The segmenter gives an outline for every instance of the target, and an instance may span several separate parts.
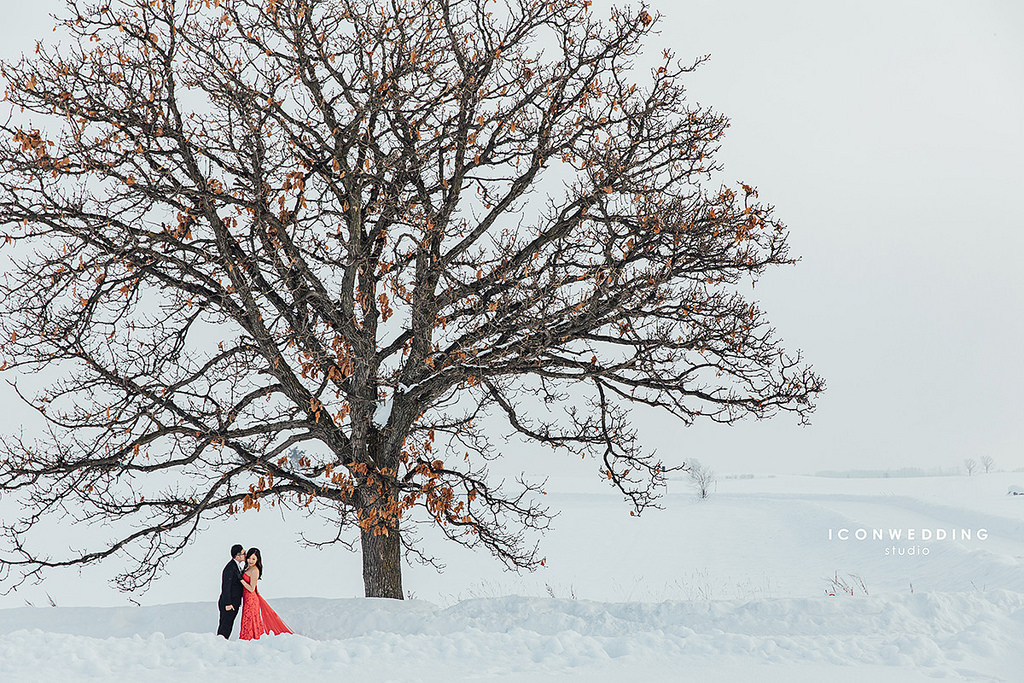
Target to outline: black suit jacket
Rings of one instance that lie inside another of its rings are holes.
[[[236,563],[232,559],[225,567],[222,573],[222,588],[218,604],[222,609],[228,605],[232,605],[237,610],[241,604],[243,587],[241,583],[241,573]]]

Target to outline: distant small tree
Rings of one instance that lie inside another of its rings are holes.
[[[980,461],[985,473],[989,473],[992,468],[994,463],[994,459],[989,455],[985,455],[980,457]]]
[[[717,480],[715,474],[712,470],[695,459],[693,459],[687,464],[687,468],[691,482],[701,499],[706,499],[710,496],[711,491]]]
[[[969,476],[972,476],[974,471],[977,469],[977,462],[972,458],[968,458],[964,460],[964,466]]]
[[[790,411],[805,419],[825,384],[798,355],[785,350],[763,311],[739,291],[769,268],[790,263],[787,230],[749,184],[710,187],[727,118],[687,99],[682,80],[696,67],[666,52],[649,72],[633,66],[659,21],[642,6],[595,18],[586,0],[115,0],[69,0],[63,39],[2,67],[8,111],[0,118],[0,242],[12,259],[0,284],[0,358],[10,374],[40,372],[39,391],[24,396],[48,424],[38,435],[9,435],[0,449],[0,496],[16,498],[24,514],[1,522],[0,576],[22,581],[49,567],[82,565],[117,555],[131,564],[117,580],[123,590],[143,589],[212,520],[271,505],[325,519],[333,529],[322,542],[361,546],[366,596],[402,598],[402,552],[422,559],[404,520],[429,523],[450,540],[489,550],[508,567],[530,569],[544,562],[528,532],[545,529],[550,518],[536,482],[495,483],[485,465],[499,455],[486,415],[520,437],[593,461],[637,513],[657,500],[669,468],[642,445],[629,417],[632,406],[655,408],[686,425],[699,418],[724,423]],[[106,541],[52,557],[32,536],[41,519],[104,524]]]

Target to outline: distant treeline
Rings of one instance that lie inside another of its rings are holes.
[[[939,476],[947,476],[956,475],[960,472],[955,468],[950,469],[934,468],[927,469],[914,467],[904,467],[904,468],[884,470],[851,470],[837,471],[829,470],[816,472],[815,476],[837,478],[893,478]]]

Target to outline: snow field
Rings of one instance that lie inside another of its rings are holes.
[[[722,481],[709,501],[697,502],[680,482],[672,482],[662,510],[631,519],[615,495],[575,479],[548,482],[551,505],[562,512],[544,543],[548,569],[525,577],[501,572],[487,556],[423,540],[449,567],[443,575],[415,566],[406,575],[407,589],[425,598],[400,602],[338,597],[331,591],[359,589],[354,558],[337,552],[313,555],[288,547],[285,522],[262,514],[252,528],[229,531],[244,540],[258,540],[272,569],[266,584],[267,599],[297,633],[253,642],[224,641],[215,636],[217,575],[224,558],[192,552],[172,565],[154,592],[200,601],[121,607],[86,606],[89,600],[112,601],[89,584],[67,579],[45,582],[60,607],[0,608],[0,681],[205,681],[250,674],[311,683],[319,681],[614,681],[803,682],[1020,681],[1024,670],[1024,500],[1005,493],[1023,475],[1002,474],[979,477],[855,480],[780,476]],[[928,555],[887,557],[890,541],[829,539],[829,530],[902,529],[986,529],[986,539],[930,541]],[[854,595],[825,596],[825,590],[834,574],[854,584]],[[49,604],[32,593],[33,605]]]
[[[1019,643],[1024,642],[1024,595],[1004,590],[987,593],[919,594],[883,598],[857,597],[646,603],[605,603],[559,599],[515,597],[470,600],[445,608],[419,601],[281,599],[275,606],[297,635],[269,637],[254,642],[224,641],[208,632],[216,614],[203,603],[133,608],[22,608],[3,611],[0,627],[0,679],[15,681],[84,680],[210,680],[247,671],[312,681],[347,679],[366,681],[539,680],[546,676],[584,677],[600,681],[692,671],[706,681],[725,671],[750,672],[769,665],[771,674],[798,676],[830,668],[878,671],[881,680],[916,680],[918,676],[956,680],[1009,680],[1016,665],[1024,665]]]

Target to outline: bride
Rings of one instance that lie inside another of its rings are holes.
[[[259,549],[254,547],[249,549],[246,555],[246,561],[247,567],[242,576],[243,598],[239,640],[259,639],[264,634],[293,633],[262,597],[259,593],[257,583],[263,572],[263,565]]]

